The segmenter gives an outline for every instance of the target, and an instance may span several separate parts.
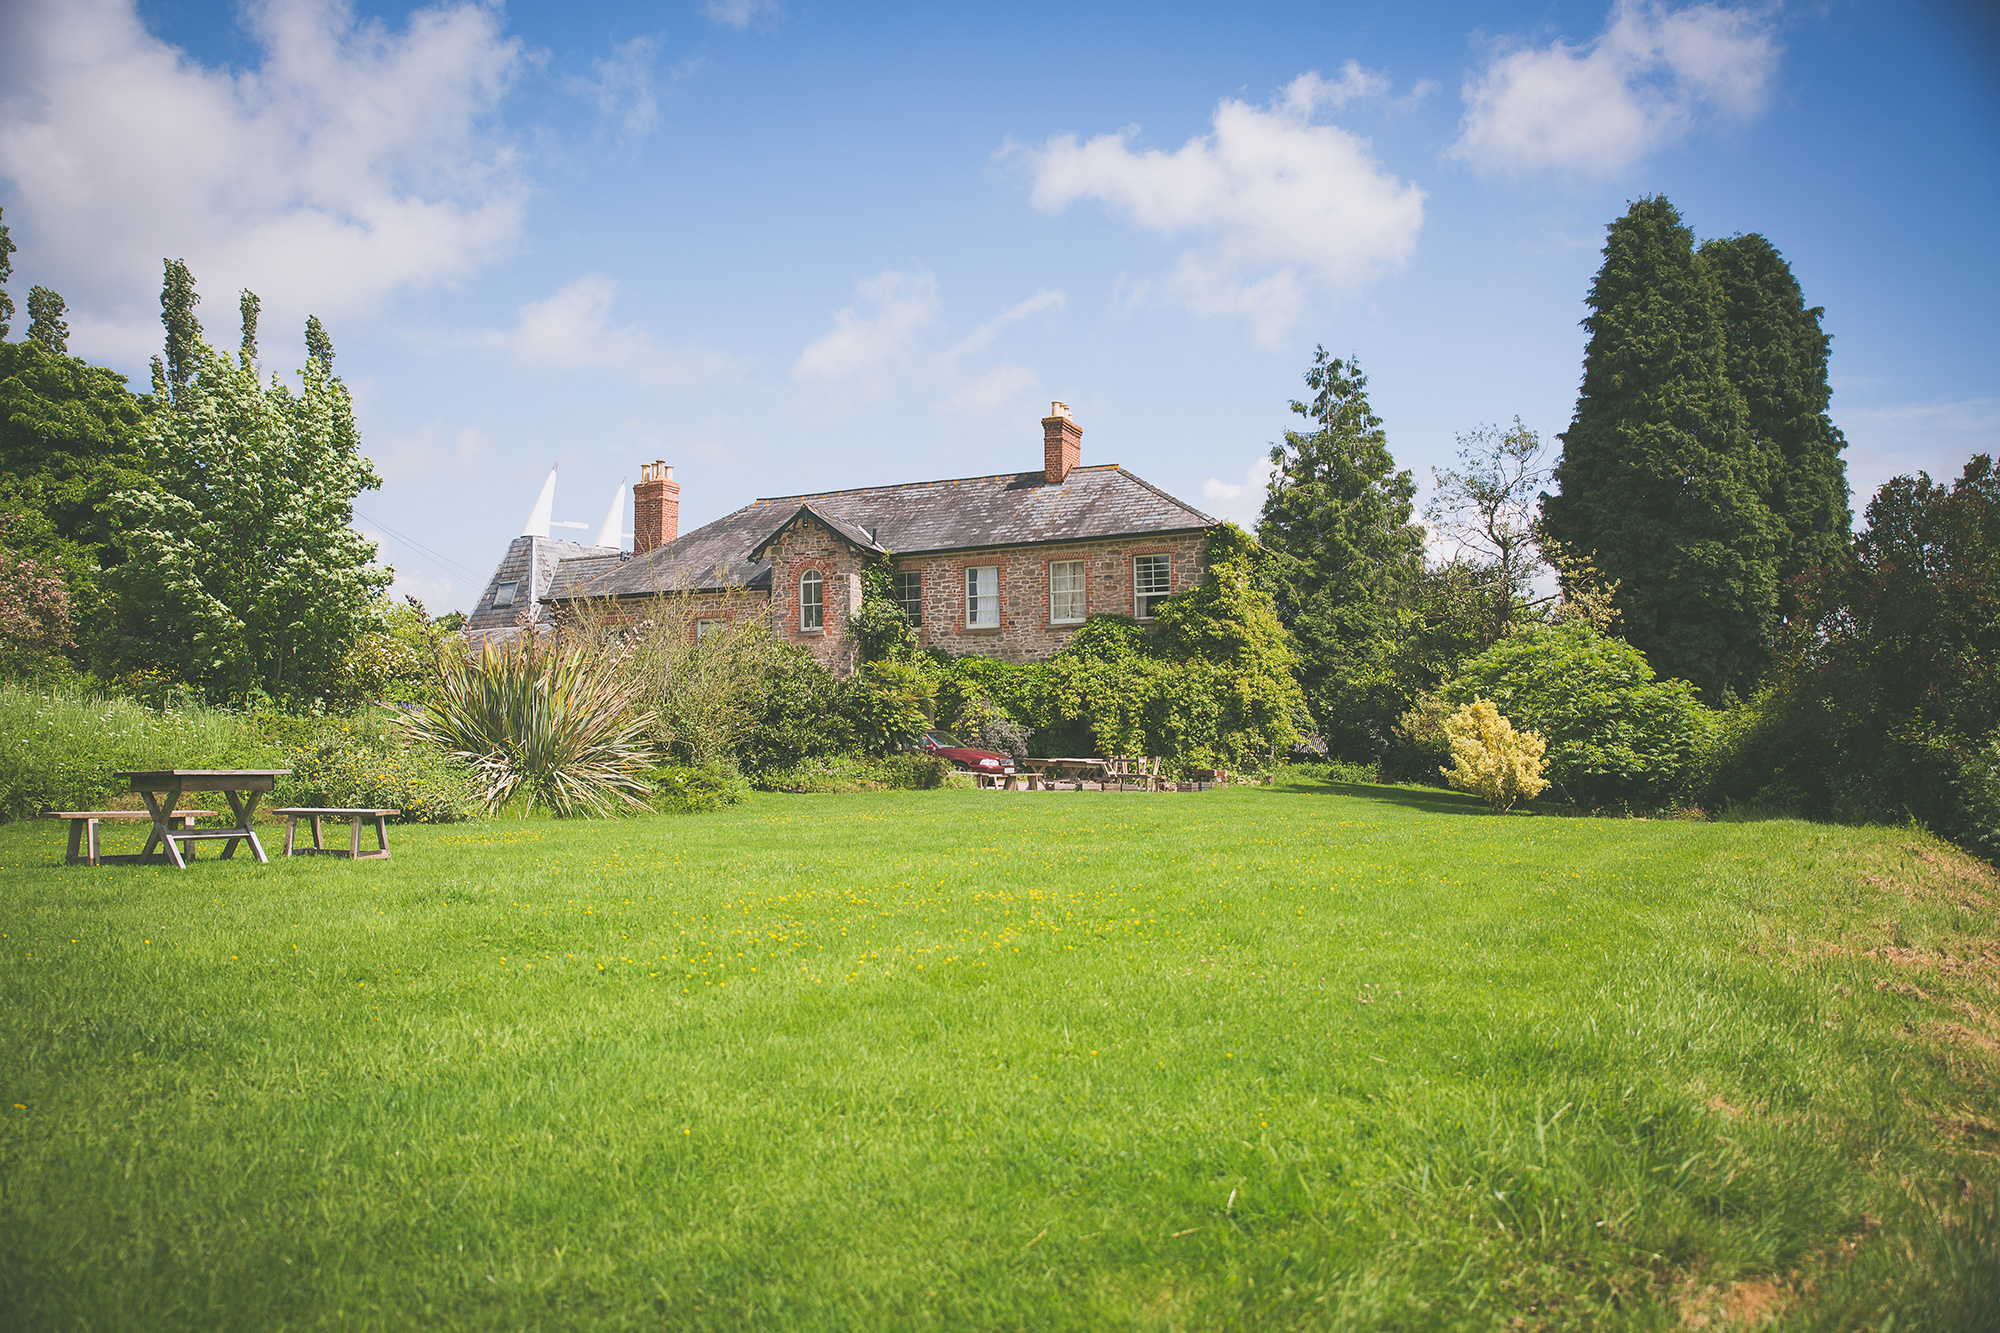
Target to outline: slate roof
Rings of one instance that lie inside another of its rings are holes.
[[[807,508],[856,547],[905,555],[1199,531],[1218,521],[1114,464],[1075,467],[1061,484],[1050,485],[1041,471],[759,499],[642,556],[565,559],[544,598],[554,602],[579,597],[655,595],[662,592],[769,589],[770,564],[757,556],[771,537]]]

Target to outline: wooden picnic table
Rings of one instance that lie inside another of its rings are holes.
[[[157,844],[175,867],[185,870],[192,848],[185,857],[179,844],[207,840],[226,839],[222,860],[231,858],[239,842],[247,842],[258,864],[270,863],[251,825],[261,795],[274,789],[277,778],[288,775],[291,770],[201,770],[169,769],[119,772],[113,775],[130,781],[130,790],[139,795],[153,821],[153,832],[139,858],[143,861],[152,855]],[[228,829],[175,829],[172,817],[180,797],[187,792],[221,792],[229,803],[236,826]]]
[[[1095,780],[1101,784],[1116,774],[1112,761],[1094,758],[1066,757],[1038,757],[1021,760],[1021,765],[1031,770],[1037,783],[1045,783],[1052,780],[1063,779],[1077,781],[1080,790],[1082,781]]]

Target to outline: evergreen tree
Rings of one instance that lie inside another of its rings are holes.
[[[28,311],[30,318],[27,340],[51,355],[66,356],[68,326],[62,317],[66,312],[66,304],[60,294],[50,289],[38,285],[31,288],[28,299]]]
[[[10,322],[16,312],[15,303],[6,288],[12,273],[12,255],[17,249],[4,222],[4,209],[0,209],[0,340],[5,340],[10,330]]]
[[[1412,522],[1415,485],[1409,471],[1396,471],[1381,421],[1371,411],[1358,363],[1330,358],[1322,346],[1305,378],[1315,395],[1310,403],[1293,401],[1291,409],[1314,424],[1310,432],[1287,431],[1284,444],[1270,451],[1275,471],[1269,482],[1258,533],[1266,553],[1260,573],[1282,620],[1295,636],[1303,664],[1302,681],[1313,720],[1332,751],[1344,757],[1372,761],[1385,747],[1389,728],[1406,706],[1387,661],[1407,612],[1403,604],[1422,574],[1422,530]]]
[[[1628,640],[1648,656],[1663,676],[1688,679],[1713,702],[1729,691],[1748,693],[1766,664],[1777,605],[1777,558],[1786,529],[1765,501],[1774,491],[1780,458],[1749,430],[1743,397],[1731,382],[1718,282],[1695,255],[1692,234],[1665,197],[1642,198],[1610,226],[1603,262],[1590,291],[1583,385],[1554,475],[1561,492],[1543,499],[1545,531],[1568,549],[1590,557],[1605,578],[1618,583],[1617,603]]]
[[[1831,337],[1820,328],[1823,307],[1806,308],[1801,289],[1783,256],[1764,236],[1753,234],[1704,242],[1698,255],[1717,280],[1726,332],[1729,378],[1745,399],[1748,427],[1756,442],[1781,460],[1767,502],[1785,526],[1776,566],[1781,588],[1809,568],[1837,565],[1846,555],[1852,518],[1842,452],[1846,440],[1829,419],[1828,359]]]

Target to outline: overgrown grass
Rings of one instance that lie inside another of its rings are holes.
[[[2000,1231],[1995,1220],[1995,876],[1920,834],[1872,828],[1489,817],[1469,798],[1428,790],[1297,785],[1185,795],[942,792],[762,797],[703,817],[398,829],[393,862],[198,863],[190,872],[60,868],[59,830],[29,823],[0,829],[0,1323],[10,1327],[563,1328],[1667,1328],[1774,1312],[1786,1328],[1991,1328],[2000,1312]]]
[[[48,809],[89,809],[107,804],[136,805],[125,782],[111,776],[117,771],[171,767],[282,767],[283,750],[266,739],[250,716],[193,704],[157,712],[129,699],[109,699],[0,681],[0,819],[20,819]]]

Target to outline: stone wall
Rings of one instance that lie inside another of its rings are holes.
[[[824,666],[843,676],[857,663],[857,646],[847,631],[849,618],[859,610],[862,598],[861,557],[846,541],[809,515],[791,526],[764,554],[771,562],[770,618],[774,633],[782,640],[804,646]],[[807,570],[817,570],[822,578],[822,627],[816,631],[803,629],[800,602],[802,579]]]

